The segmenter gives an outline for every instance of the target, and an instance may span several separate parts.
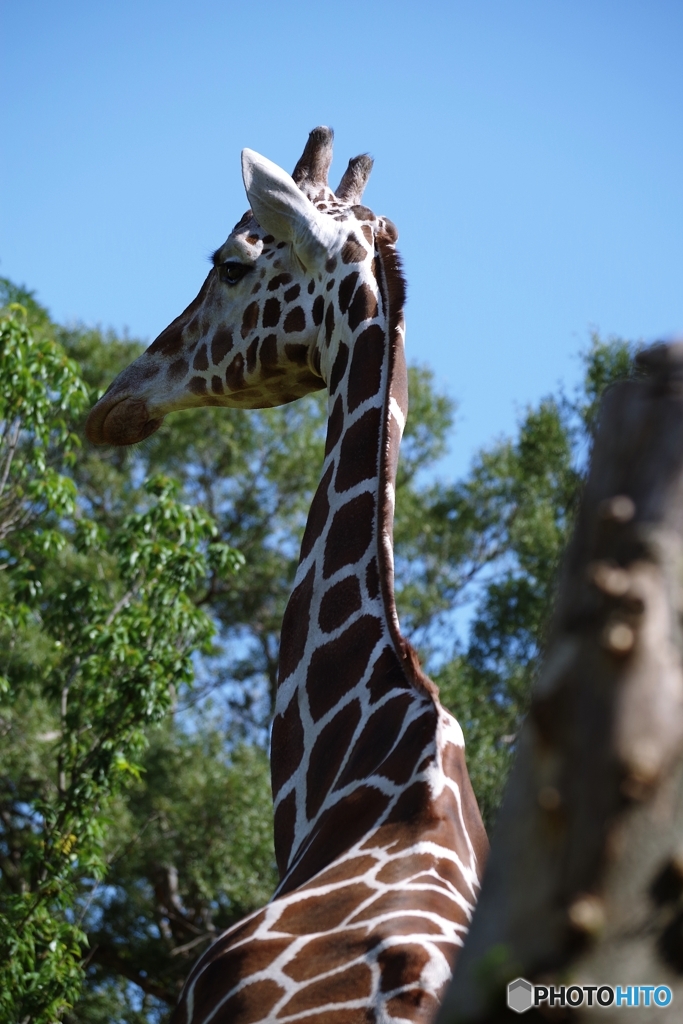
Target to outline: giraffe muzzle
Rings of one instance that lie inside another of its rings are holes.
[[[93,408],[89,414],[85,426],[85,432],[89,441],[96,445],[106,445],[124,446],[137,443],[148,437],[158,429],[163,421],[163,417],[151,418],[148,413],[146,402],[141,399],[128,397],[114,400],[105,395]]]

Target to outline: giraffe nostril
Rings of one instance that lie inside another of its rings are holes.
[[[143,400],[127,398],[116,403],[106,414],[101,423],[98,437],[91,438],[96,443],[123,446],[136,443],[151,435],[161,424],[163,418],[153,419],[149,417],[146,404]]]

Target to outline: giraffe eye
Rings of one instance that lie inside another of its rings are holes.
[[[225,262],[219,265],[218,270],[219,276],[221,281],[230,285],[235,284],[241,280],[251,268],[239,262]]]

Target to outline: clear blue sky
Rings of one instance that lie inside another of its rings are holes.
[[[291,170],[312,126],[329,123],[336,131],[335,179],[353,154],[368,150],[377,159],[366,202],[397,224],[409,282],[408,341],[410,358],[430,363],[441,386],[460,402],[458,426],[446,472],[463,472],[477,447],[512,429],[521,410],[564,380],[571,385],[579,375],[576,353],[587,341],[589,328],[645,341],[683,330],[683,8],[682,0],[450,0],[446,2],[260,2],[199,4],[178,0],[96,2],[17,0],[3,5],[0,27],[3,162],[0,231],[0,272],[34,289],[56,318],[102,324],[150,340],[193,298],[207,270],[206,255],[221,243],[246,206],[239,171],[239,149],[249,145]]]

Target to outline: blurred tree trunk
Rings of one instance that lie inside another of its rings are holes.
[[[669,1007],[636,1010],[639,1020],[680,1021],[683,1015],[683,635],[683,343],[654,346],[637,359],[647,378],[616,384],[603,399],[590,471],[572,541],[566,557],[547,652],[494,833],[492,851],[475,917],[437,1023],[519,1021],[505,1006],[506,983],[519,976],[539,984],[669,984],[675,995]],[[613,1007],[567,1011],[573,1020],[618,1020],[630,1012]],[[524,1020],[540,1019],[540,1011],[531,1010]]]

